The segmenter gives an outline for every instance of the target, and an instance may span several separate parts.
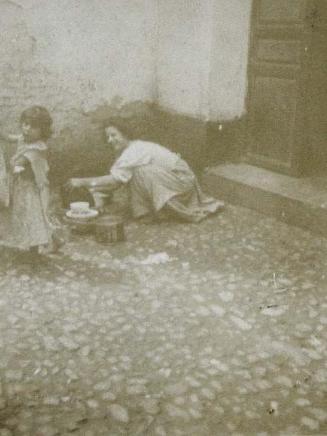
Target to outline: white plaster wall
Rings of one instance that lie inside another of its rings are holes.
[[[167,109],[206,119],[230,119],[241,116],[244,112],[247,83],[247,69],[251,0],[158,0],[159,30],[157,63],[158,79],[158,102]]]
[[[155,27],[152,4],[152,0],[57,0],[50,2],[39,2],[39,8],[33,8],[30,17],[31,30],[40,40],[40,55],[51,69],[58,72],[63,79],[85,83],[88,81],[93,84],[95,99],[103,98],[109,99],[116,95],[128,100],[149,99],[153,98],[153,73],[154,65],[152,44],[154,44],[153,33]]]
[[[158,32],[158,54],[157,58],[158,82],[158,103],[168,109],[178,112],[199,116],[206,116],[208,112],[208,85],[210,62],[212,0],[159,0],[158,13],[159,17]]]
[[[116,98],[126,102],[138,100],[156,102],[169,110],[206,119],[229,119],[241,116],[244,111],[246,91],[246,76],[251,0],[0,0],[0,24],[1,28],[0,53],[2,62],[0,66],[0,114],[2,119],[13,119],[26,106],[37,103],[46,105],[53,113],[57,129],[81,119],[81,114],[111,102]]]
[[[247,88],[247,71],[250,27],[251,9],[252,0],[214,0],[211,58],[209,94],[209,111],[211,120],[219,119],[217,120],[231,119],[239,117],[245,112],[245,108]]]
[[[6,88],[7,98],[7,105],[15,106],[19,110],[29,104],[44,104],[56,112],[59,124],[67,122],[66,115],[57,115],[65,108],[80,111],[89,111],[102,104],[110,103],[116,96],[126,102],[137,100],[146,101],[153,100],[155,96],[156,0],[0,0],[0,21],[2,32],[0,43],[0,50],[5,58],[6,66],[0,67],[0,73],[3,68],[11,69],[12,73],[1,87]],[[0,89],[0,104],[3,96]]]

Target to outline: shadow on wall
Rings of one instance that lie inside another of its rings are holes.
[[[187,116],[165,111],[153,103],[133,102],[120,107],[116,104],[98,106],[96,110],[82,114],[79,121],[72,128],[66,127],[50,144],[49,160],[51,171],[50,179],[54,186],[63,185],[70,177],[86,177],[107,174],[114,159],[113,154],[105,139],[104,130],[110,118],[118,116],[125,119],[129,127],[133,129],[137,138],[157,142],[178,153],[188,162],[195,172],[199,174],[205,166],[211,166],[226,160],[238,160],[242,150],[244,151],[246,142],[245,137],[245,120],[237,120],[223,123],[220,131],[219,122],[209,123]]]

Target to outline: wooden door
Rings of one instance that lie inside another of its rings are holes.
[[[310,32],[307,20],[308,12],[308,0],[253,0],[252,32],[249,65],[249,97],[248,101],[249,127],[249,144],[247,161],[253,164],[291,175],[299,175],[302,170],[302,154],[306,138],[306,132],[304,126],[305,78],[305,66],[308,48],[308,41]]]
[[[307,61],[307,69],[306,100],[305,104],[306,112],[306,121],[305,125],[308,132],[304,165],[307,174],[323,175],[327,175],[327,0],[311,0],[311,8],[308,17],[308,23],[311,30],[311,41]]]

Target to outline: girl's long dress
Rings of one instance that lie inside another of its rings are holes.
[[[10,183],[11,187],[9,208],[5,210],[2,208],[0,212],[2,225],[1,227],[0,244],[2,245],[25,250],[35,246],[47,245],[51,242],[53,229],[48,215],[49,201],[48,168],[46,157],[46,145],[40,141],[36,143],[27,145],[22,143],[18,146],[16,155],[12,159],[12,168],[15,164],[15,160],[24,159],[24,171],[16,174],[12,173]]]
[[[111,174],[117,181],[129,184],[133,216],[137,218],[149,214],[158,215],[164,209],[168,209],[181,218],[193,222],[198,222],[210,214],[215,212],[223,206],[222,202],[207,196],[202,192],[196,177],[188,165],[180,156],[157,144],[144,141],[132,141],[112,167]]]

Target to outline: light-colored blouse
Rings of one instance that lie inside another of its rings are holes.
[[[137,140],[131,142],[114,164],[111,169],[110,173],[117,182],[127,183],[132,179],[134,169],[141,166],[152,164],[168,170],[175,168],[176,164],[180,159],[179,155],[158,144],[141,140]]]

